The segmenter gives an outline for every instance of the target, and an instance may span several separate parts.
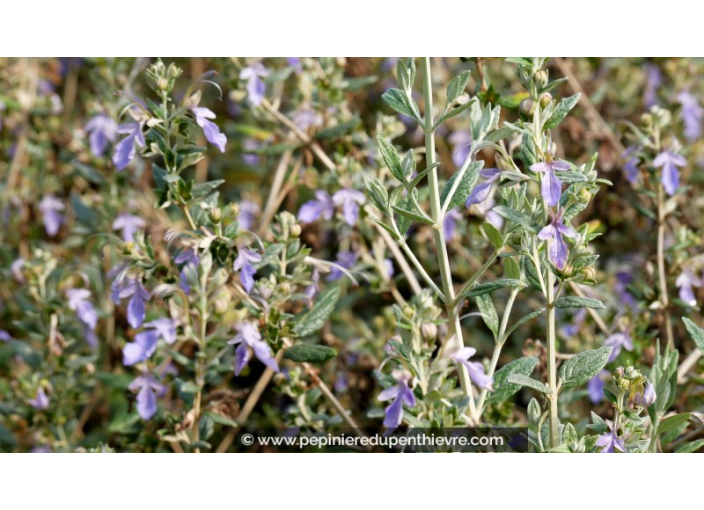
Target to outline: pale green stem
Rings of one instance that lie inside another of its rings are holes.
[[[506,341],[506,331],[513,305],[520,289],[513,289],[510,294],[506,307],[503,313],[502,319],[498,333],[494,350],[487,374],[488,376],[493,378],[502,348]],[[484,411],[484,404],[488,393],[488,389],[482,389],[477,406],[480,418]]]
[[[425,110],[425,134],[426,164],[433,167],[428,176],[428,180],[430,195],[431,217],[437,225],[442,226],[444,221],[440,199],[436,163],[434,134],[433,127],[433,113],[432,80],[430,62],[430,57],[423,57],[422,61]],[[450,326],[448,337],[454,336],[457,348],[462,348],[464,345],[457,307],[454,306],[455,296],[445,238],[443,228],[434,229],[435,242],[438,253],[438,260],[446,309]],[[469,400],[470,415],[476,422],[477,414],[472,387],[467,369],[459,363],[457,368],[463,393]]]
[[[554,275],[549,268],[547,274],[546,295],[548,319],[547,336],[546,340],[548,355],[548,385],[551,392],[548,396],[549,406],[549,421],[550,447],[553,448],[559,444],[559,430],[557,380],[556,355],[556,328],[554,298]]]

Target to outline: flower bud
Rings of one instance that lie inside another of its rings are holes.
[[[649,113],[645,113],[641,116],[640,123],[641,121],[641,126],[646,127],[646,128],[651,126],[653,121],[653,116]]]
[[[656,393],[654,387],[650,381],[646,381],[645,386],[642,393],[638,392],[636,393],[633,401],[637,405],[643,407],[648,407],[653,404],[656,400]]]
[[[541,107],[545,108],[553,101],[553,97],[550,93],[546,93],[540,96],[540,103]]]
[[[583,282],[588,284],[592,284],[596,282],[596,269],[592,266],[581,268],[580,272],[583,276]]]
[[[535,109],[535,102],[531,98],[527,98],[522,100],[519,106],[519,111],[526,116],[530,116],[534,113]]]
[[[627,378],[622,378],[617,381],[617,385],[620,389],[624,390],[628,390],[630,387],[630,382]]]
[[[289,230],[290,233],[290,237],[294,238],[298,238],[301,234],[302,229],[300,225],[298,224],[294,224],[293,226],[292,224]]]
[[[431,322],[426,322],[421,325],[421,334],[425,340],[431,340],[436,338],[438,330],[436,324]]]
[[[222,218],[222,211],[219,207],[215,207],[211,209],[210,208],[209,214],[211,221],[215,224],[219,224]]]
[[[545,70],[541,69],[535,73],[534,78],[535,81],[539,86],[541,88],[546,86],[548,82],[549,78],[548,72]]]
[[[238,204],[232,202],[229,206],[228,212],[228,216],[232,217],[236,217],[239,216],[239,208]]]
[[[541,414],[540,406],[537,400],[534,397],[530,402],[527,409],[527,413],[531,424],[536,425],[540,422]]]
[[[163,77],[157,79],[156,84],[156,88],[161,91],[168,91],[169,89],[169,80]]]

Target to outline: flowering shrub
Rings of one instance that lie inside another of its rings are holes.
[[[267,59],[8,59],[0,69],[1,218],[0,251],[0,451],[111,451],[154,452],[257,451],[268,448],[237,440],[242,433],[303,435],[348,432],[359,436],[468,427],[515,428],[534,452],[692,452],[704,447],[701,380],[704,332],[699,303],[702,297],[701,150],[703,111],[696,79],[704,70],[699,60],[510,59],[344,59],[290,57]]]

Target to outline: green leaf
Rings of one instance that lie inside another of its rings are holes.
[[[339,298],[340,290],[337,286],[324,292],[316,302],[311,310],[298,316],[293,331],[300,337],[308,336],[322,328],[332,313]]]
[[[399,181],[403,181],[403,175],[400,156],[395,147],[383,137],[377,135],[377,142],[379,150],[387,167],[390,171]]]
[[[506,331],[506,337],[510,336],[513,331],[525,323],[537,317],[545,311],[544,307],[535,311],[524,316],[519,320],[510,328]]]
[[[461,181],[450,200],[447,210],[448,211],[460,205],[465,203],[476,183],[480,171],[484,165],[484,161],[472,161],[469,165],[464,174]],[[445,204],[447,197],[450,192],[459,173],[459,172],[450,178],[443,188],[441,195],[441,204]]]
[[[546,122],[543,127],[543,130],[547,130],[555,127],[561,123],[567,115],[575,106],[579,100],[580,95],[579,93],[567,98],[562,99],[558,104],[550,118]]]
[[[418,116],[414,112],[404,92],[399,89],[389,89],[382,95],[382,99],[395,111],[404,115],[414,118],[418,120]]]
[[[461,74],[453,78],[449,83],[447,89],[447,103],[450,104],[452,103],[464,92],[470,77],[470,71],[463,71]]]
[[[191,193],[193,198],[199,198],[204,197],[208,195],[226,181],[222,179],[219,179],[195,185],[192,189]]]
[[[512,257],[505,257],[503,260],[504,270],[505,274],[508,278],[513,279],[522,280],[522,275],[521,270],[516,260]]]
[[[509,126],[505,126],[490,132],[484,137],[484,141],[491,142],[495,143],[510,135],[516,131]]]
[[[298,344],[287,349],[284,353],[284,358],[297,362],[322,363],[338,355],[335,349],[325,346],[320,345]]]
[[[498,250],[504,246],[504,241],[503,237],[498,229],[492,224],[488,222],[483,222],[483,228],[485,233],[494,247]]]
[[[495,339],[498,335],[499,321],[498,315],[491,298],[488,294],[480,295],[476,297],[477,306],[487,327],[492,331]]]
[[[372,179],[365,179],[365,186],[369,197],[376,207],[383,212],[388,212],[389,206],[389,199],[388,192],[378,179],[374,178]]]
[[[508,220],[519,224],[532,231],[536,231],[535,230],[531,223],[531,219],[527,216],[520,212],[507,206],[499,205],[500,206],[495,206],[492,210]]]
[[[315,139],[337,139],[352,132],[360,124],[360,120],[357,116],[355,118],[349,121],[341,123],[331,127],[320,130],[315,135]]]
[[[666,419],[662,421],[658,427],[658,434],[662,435],[674,429],[687,422],[691,418],[691,413],[682,413],[671,416]]]
[[[583,297],[572,296],[568,297],[563,297],[556,300],[554,306],[561,309],[572,308],[581,308],[604,309],[605,305],[600,300],[591,298]]]
[[[570,358],[561,365],[558,373],[558,377],[563,380],[562,388],[572,388],[584,384],[595,376],[601,371],[608,361],[612,350],[611,346],[606,346],[601,348],[580,353]]]
[[[704,353],[704,329],[703,329],[695,324],[689,318],[683,317],[682,319],[688,332],[695,343],[701,352]]]
[[[403,209],[397,206],[392,206],[392,209],[397,213],[403,217],[409,220],[423,223],[432,226],[436,223],[432,219],[428,217],[409,210]]]
[[[479,296],[493,292],[499,289],[508,287],[513,288],[523,287],[523,282],[520,280],[505,278],[503,279],[499,279],[494,281],[476,285],[462,293],[461,297],[470,297]]]
[[[536,380],[526,375],[519,373],[509,374],[507,380],[509,383],[527,387],[534,389],[542,393],[551,394],[552,392],[546,384]]]
[[[17,446],[17,441],[12,431],[7,428],[0,422],[0,446],[13,447]]]
[[[520,390],[521,384],[510,383],[508,380],[511,375],[520,375],[528,377],[533,371],[538,361],[538,358],[529,357],[525,357],[512,361],[503,367],[494,374],[494,392],[490,394],[487,403],[496,404],[504,401]]]
[[[84,225],[93,226],[97,225],[98,217],[95,210],[85,205],[78,194],[72,193],[70,196],[71,204],[76,216],[77,220]]]
[[[675,453],[692,453],[701,448],[704,447],[704,439],[700,439],[683,445],[675,449]]]

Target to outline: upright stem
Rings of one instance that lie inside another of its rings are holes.
[[[548,385],[551,392],[548,396],[549,404],[549,421],[550,447],[553,448],[559,444],[559,428],[557,388],[556,350],[556,329],[554,299],[554,293],[555,279],[554,275],[549,268],[547,274],[546,296],[548,317],[547,338],[548,362]]]
[[[664,315],[668,350],[673,349],[674,347],[673,333],[670,313],[669,308],[669,298],[667,288],[667,284],[664,249],[665,219],[666,219],[665,202],[663,186],[659,183],[658,188],[658,227],[657,250],[657,260],[659,277],[660,299]]]
[[[457,311],[458,307],[454,305],[455,295],[444,233],[442,226],[444,221],[440,199],[437,170],[434,166],[436,162],[434,133],[432,80],[430,62],[430,57],[423,57],[422,63],[425,112],[425,134],[426,164],[433,167],[428,176],[430,196],[431,217],[440,228],[434,229],[434,235],[437,252],[445,304],[450,325],[449,338],[455,337],[456,348],[464,347],[461,327]],[[459,363],[457,368],[463,392],[469,399],[470,414],[473,419],[478,418],[470,379],[467,369]]]

